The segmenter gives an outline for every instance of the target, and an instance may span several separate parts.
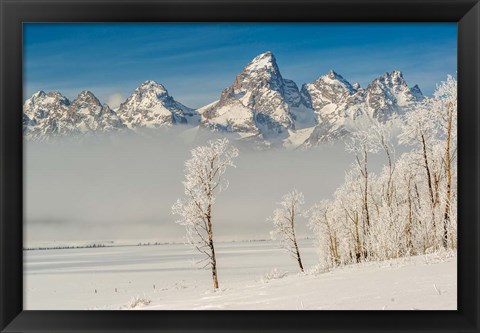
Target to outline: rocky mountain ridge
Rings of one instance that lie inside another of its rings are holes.
[[[235,139],[256,141],[269,146],[284,146],[315,145],[340,139],[352,130],[350,125],[359,117],[368,117],[384,122],[401,116],[424,97],[418,86],[409,87],[400,71],[394,70],[375,79],[364,89],[358,83],[352,84],[332,70],[310,83],[303,84],[300,89],[294,81],[282,77],[274,55],[269,51],[254,57],[234,79],[232,85],[223,90],[217,101],[195,110],[184,105],[174,99],[163,85],[151,80],[144,82],[114,111],[107,105],[102,103],[89,91],[82,92],[72,102],[58,92],[38,92],[24,102],[23,118],[24,134],[27,139],[44,140],[52,136],[73,135],[83,135],[97,132],[126,131],[137,131],[144,128],[153,129],[182,125],[206,129],[227,134]]]

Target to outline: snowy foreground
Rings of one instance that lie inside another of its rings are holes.
[[[179,309],[292,309],[319,310],[349,309],[396,310],[457,309],[457,257],[453,254],[431,255],[406,258],[383,262],[354,265],[320,274],[315,268],[317,257],[311,240],[300,241],[304,264],[307,268],[307,274],[300,274],[295,262],[274,243],[269,241],[219,243],[217,247],[220,290],[213,293],[210,271],[199,269],[194,260],[198,258],[194,252],[182,244],[147,246],[129,246],[96,248],[24,251],[25,265],[25,290],[24,308],[29,310],[36,309],[133,309],[156,310]]]

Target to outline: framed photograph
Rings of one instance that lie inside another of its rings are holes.
[[[1,0],[0,140],[1,237],[0,332],[169,331],[416,331],[479,332],[479,259],[480,5],[477,0],[360,1],[213,1],[191,0],[101,1]]]

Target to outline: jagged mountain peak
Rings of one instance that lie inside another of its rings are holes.
[[[168,97],[169,97],[169,95],[167,89],[161,84],[153,80],[148,80],[144,82],[137,88],[136,89],[132,95],[139,95],[141,99],[142,98],[153,99],[164,99]]]
[[[241,73],[238,74],[233,85],[233,89],[235,93],[240,93],[248,91],[252,91],[262,89],[272,89],[281,92],[283,88],[284,84],[282,76],[276,62],[276,60],[272,52],[268,51],[257,56],[244,67]]]
[[[62,135],[82,135],[97,131],[108,131],[121,129],[125,127],[112,110],[106,104],[102,104],[92,92],[84,90],[71,102],[59,92],[37,93],[25,102],[23,122],[24,126],[24,133],[27,138],[38,140],[48,140],[50,137]]]
[[[393,70],[390,74],[390,76],[395,77],[399,77],[403,78],[403,73],[399,70]]]
[[[157,92],[169,94],[166,88],[161,84],[154,80],[147,80],[141,84],[137,89],[142,90],[154,90]]]
[[[131,107],[135,106],[139,108],[147,109],[162,103],[162,101],[170,97],[166,88],[161,84],[153,80],[147,80],[134,90],[134,92],[128,97],[126,101],[121,104],[119,108],[120,111],[125,108],[130,106]]]
[[[229,131],[241,132],[243,136],[254,136],[260,134],[264,139],[286,135],[289,129],[294,129],[296,119],[309,118],[301,113],[295,114],[292,109],[300,106],[301,98],[297,85],[291,80],[283,78],[277,65],[275,57],[272,52],[268,51],[257,56],[245,66],[243,70],[236,76],[233,85],[223,90],[219,101],[207,111],[203,113],[202,126]]]
[[[274,55],[271,51],[268,51],[258,55],[249,63],[247,65],[244,70],[253,70],[268,69],[272,69],[276,71],[278,71],[278,67],[276,63],[276,59]]]
[[[384,82],[395,85],[407,85],[402,72],[398,70],[394,70],[390,72],[385,72],[383,76],[379,77],[375,80],[373,82],[377,81],[380,82]]]
[[[251,92],[265,89],[278,91],[279,93],[283,93],[284,85],[284,81],[277,64],[275,57],[272,52],[268,51],[257,56],[244,67],[241,73],[236,76],[233,88],[235,94],[242,93],[249,91]]]
[[[78,98],[83,98],[87,97],[90,98],[96,98],[96,97],[91,91],[87,90],[85,90],[81,91],[78,95]]]
[[[66,97],[58,91],[48,91],[50,92],[39,91],[38,93],[38,97],[43,98],[49,97],[59,99],[66,99]]]
[[[58,91],[53,91],[49,92],[45,95],[49,96],[61,98],[66,98],[65,96]]]
[[[33,99],[41,98],[42,97],[46,96],[46,93],[42,90],[40,90],[36,92],[30,97]]]
[[[138,87],[117,110],[118,115],[129,128],[155,128],[180,123],[187,124],[189,121],[193,123],[198,123],[198,117],[195,111],[176,101],[173,97],[169,95],[167,89],[161,84],[153,80],[147,80]],[[187,116],[189,119],[187,122]]]
[[[330,69],[325,75],[331,79],[339,79],[339,78],[343,79],[344,78],[332,69]]]
[[[397,70],[393,70],[392,72],[386,73],[382,76],[372,81],[366,90],[366,94],[365,98],[368,109],[368,113],[375,118],[384,121],[403,113],[409,109],[412,105],[422,99],[423,96],[418,88],[413,90],[408,85],[401,71]]]
[[[412,102],[420,100],[423,98],[423,94],[417,84],[411,88],[408,85],[404,77],[402,72],[398,70],[394,70],[386,73],[384,75],[373,80],[367,88],[367,93],[380,93],[380,91],[384,91],[385,94],[394,96],[399,104],[403,106]]]
[[[349,133],[350,129],[349,125],[359,117],[365,116],[387,121],[400,115],[411,108],[418,101],[424,98],[418,84],[412,87],[408,86],[401,71],[395,70],[380,75],[363,89],[358,83],[352,84],[333,69],[320,76],[314,81],[303,85],[300,92],[295,82],[282,77],[274,55],[270,50],[254,57],[235,78],[232,85],[224,89],[219,100],[195,111],[176,101],[163,85],[153,80],[148,80],[140,84],[115,112],[110,109],[107,104],[102,105],[91,91],[83,91],[71,102],[59,93],[38,91],[24,103],[24,131],[31,137],[41,137],[52,133],[55,135],[127,128],[135,131],[142,128],[155,128],[180,124],[200,125],[206,128],[232,134],[235,137],[252,141],[269,146],[307,143],[311,145],[320,142],[335,140]]]
[[[47,92],[40,90],[33,94],[30,98],[26,100],[24,104],[24,108],[29,112],[34,110],[32,109],[42,109],[42,113],[48,111],[46,106],[61,105],[69,105],[70,101],[58,91]]]
[[[90,91],[86,90],[85,90],[81,92],[73,102],[72,104],[82,104],[86,106],[90,105],[95,106],[101,106],[102,104],[98,98]]]
[[[402,72],[397,70],[385,73],[375,79],[364,89],[358,84],[352,85],[340,75],[332,71],[322,76],[314,82],[306,84],[302,87],[302,97],[305,105],[314,109],[318,117],[318,129],[313,132],[309,142],[321,142],[342,137],[348,133],[346,125],[358,118],[364,116],[374,118],[380,121],[388,121],[409,110],[414,104],[422,99],[423,95],[417,85],[410,88],[405,80]]]
[[[307,83],[302,86],[301,92],[303,104],[310,108],[314,109],[321,120],[330,119],[335,118],[335,108],[329,108],[327,112],[324,108],[328,105],[339,105],[345,102],[348,98],[356,93],[358,88],[353,87],[344,77],[337,73],[333,69],[321,76],[312,83]]]
[[[356,89],[341,75],[336,72],[332,69],[327,73],[319,78],[313,83],[317,85],[317,86],[324,85],[340,85],[344,87],[349,93],[353,93]]]
[[[389,77],[391,76],[395,77],[396,76],[403,77],[403,73],[399,70],[395,69],[390,72],[385,72],[383,76],[385,77]]]

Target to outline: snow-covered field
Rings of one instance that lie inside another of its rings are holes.
[[[392,261],[354,265],[319,274],[315,269],[317,256],[311,239],[299,242],[307,274],[300,274],[295,262],[272,241],[231,242],[217,244],[220,290],[213,292],[210,271],[200,269],[194,262],[201,258],[188,247],[182,244],[147,246],[130,246],[52,250],[34,250],[24,251],[24,309],[39,309],[125,309],[129,308],[151,310],[188,309],[326,309],[370,309],[374,310],[417,309],[436,309],[455,310],[457,306],[457,261],[455,255],[431,255],[399,259]],[[135,302],[136,296],[141,301]]]

